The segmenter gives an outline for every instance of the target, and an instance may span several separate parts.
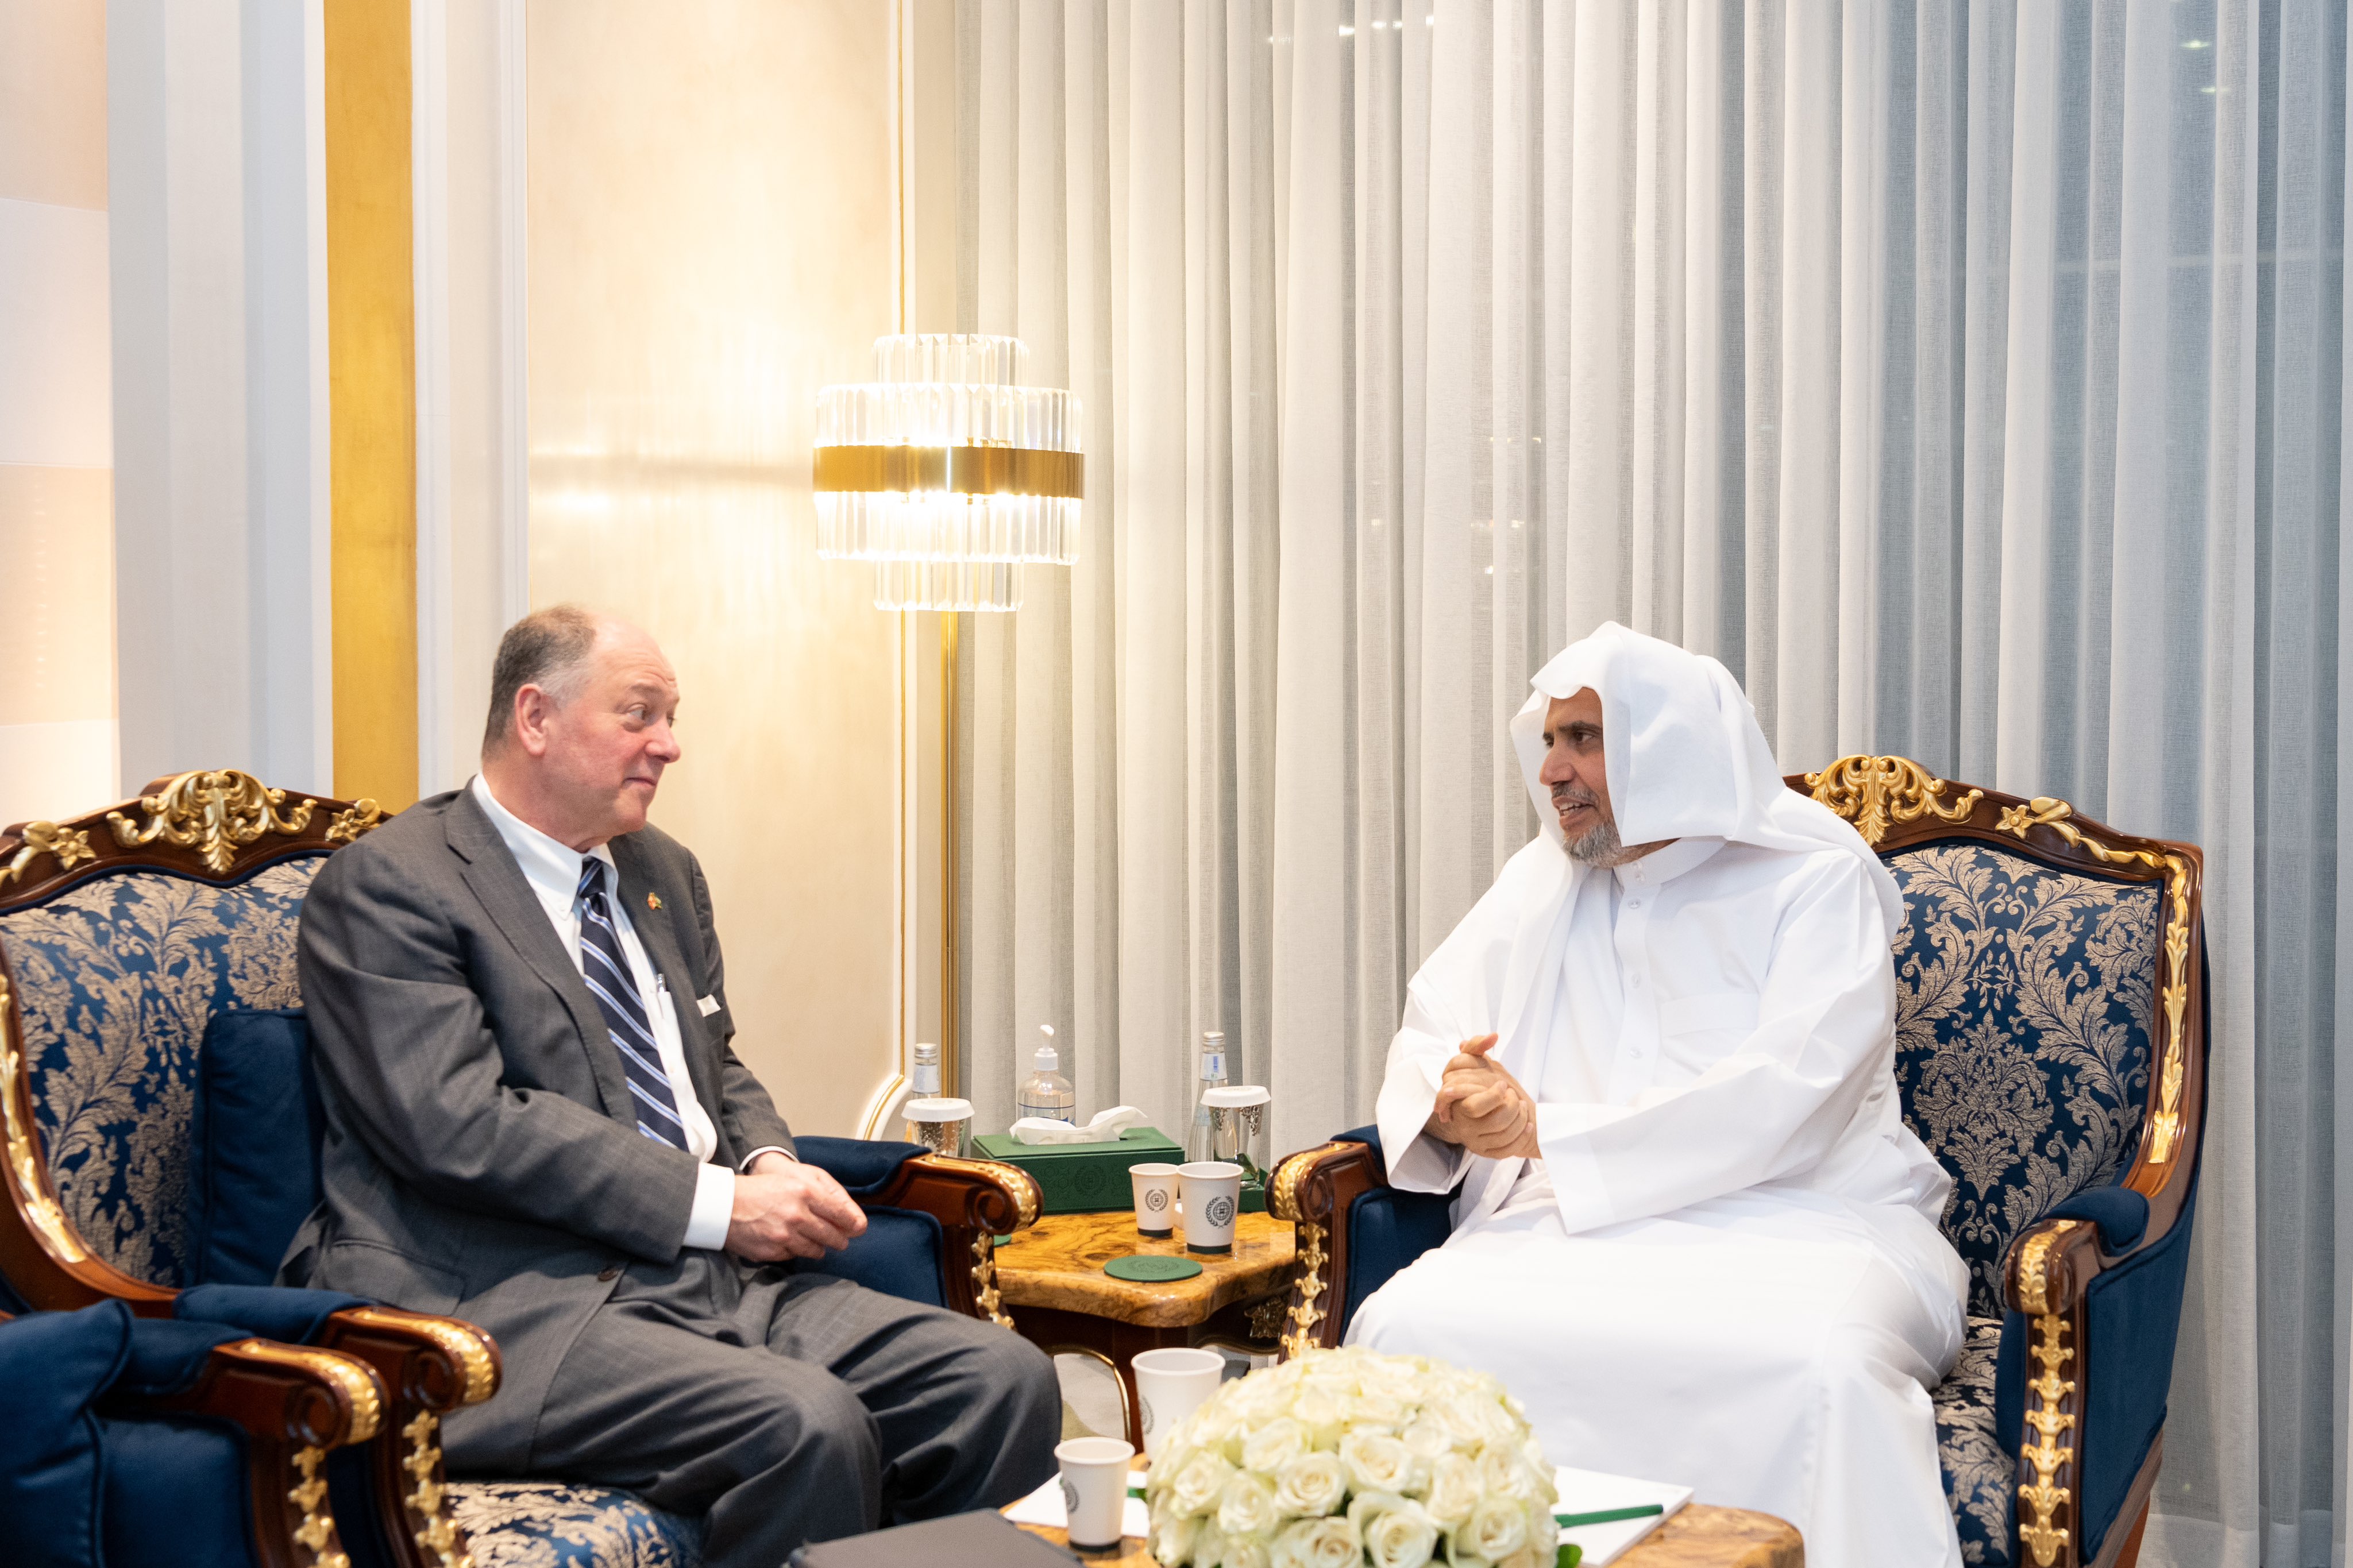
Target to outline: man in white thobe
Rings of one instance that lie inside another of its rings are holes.
[[[1394,1186],[1458,1194],[1452,1234],[1363,1303],[1349,1342],[1492,1371],[1522,1400],[1553,1463],[1694,1486],[1701,1501],[1769,1510],[1799,1526],[1812,1568],[1958,1564],[1927,1392],[1951,1366],[1965,1335],[1966,1270],[1938,1227],[1950,1180],[1903,1122],[1893,1073],[1895,990],[1890,945],[1903,915],[1894,882],[1850,826],[1783,785],[1747,700],[1720,664],[1609,624],[1547,664],[1510,731],[1545,826],[1415,976],[1378,1099],[1377,1120]]]

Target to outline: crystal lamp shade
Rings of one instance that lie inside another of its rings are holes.
[[[1022,564],[1069,564],[1075,561],[1084,476],[1079,399],[1070,392],[1023,385],[1028,353],[1016,338],[961,334],[888,336],[875,340],[876,381],[825,387],[819,394],[813,465],[820,556],[877,562],[877,605],[883,608],[1010,609],[1019,605]]]

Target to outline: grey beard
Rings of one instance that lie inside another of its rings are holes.
[[[1566,852],[1571,858],[1599,868],[1610,868],[1628,862],[1636,858],[1621,842],[1613,821],[1604,819],[1574,840],[1566,844]]]

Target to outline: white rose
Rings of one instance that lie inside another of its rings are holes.
[[[1490,1499],[1479,1504],[1461,1532],[1476,1555],[1494,1563],[1509,1556],[1528,1546],[1528,1515],[1518,1502],[1501,1499]]]
[[[1229,1479],[1235,1474],[1233,1468],[1218,1454],[1204,1451],[1173,1477],[1169,1490],[1170,1503],[1176,1513],[1191,1518],[1205,1514],[1217,1505]]]
[[[1423,1506],[1428,1513],[1446,1530],[1456,1530],[1466,1521],[1481,1499],[1477,1466],[1463,1455],[1450,1453],[1432,1462],[1428,1494]]]
[[[1407,1403],[1383,1392],[1368,1390],[1343,1401],[1342,1405],[1344,1418],[1350,1426],[1378,1426],[1395,1428],[1403,1426],[1409,1418],[1409,1410]]]
[[[1405,1427],[1399,1436],[1410,1451],[1424,1461],[1434,1461],[1441,1456],[1453,1452],[1460,1442],[1436,1421],[1419,1417]]]
[[[1438,1526],[1422,1508],[1409,1501],[1398,1508],[1377,1514],[1363,1531],[1364,1548],[1375,1568],[1420,1568],[1430,1560],[1439,1537]]]
[[[1219,1529],[1226,1534],[1261,1534],[1271,1529],[1278,1521],[1274,1487],[1265,1477],[1248,1471],[1238,1473],[1228,1481],[1220,1496],[1216,1517]]]
[[[1150,1543],[1153,1556],[1166,1568],[1178,1568],[1190,1558],[1196,1568],[1218,1568],[1215,1552],[1202,1553],[1196,1549],[1204,1544],[1200,1536],[1214,1532],[1214,1526],[1205,1526],[1206,1522],[1190,1518],[1166,1515],[1153,1520]]]
[[[1282,1416],[1268,1422],[1244,1438],[1240,1460],[1247,1468],[1271,1475],[1309,1451],[1313,1443],[1307,1427],[1295,1418]]]
[[[1321,1389],[1308,1388],[1302,1392],[1292,1406],[1292,1415],[1308,1429],[1314,1446],[1320,1448],[1332,1447],[1338,1442],[1343,1425],[1340,1401]]]
[[[1288,1526],[1274,1540],[1271,1568],[1357,1568],[1361,1556],[1361,1542],[1356,1526],[1343,1516],[1299,1521]]]
[[[1221,1545],[1221,1568],[1271,1568],[1271,1555],[1268,1540],[1259,1536],[1224,1537]]]
[[[1466,1447],[1483,1442],[1485,1438],[1484,1422],[1476,1415],[1472,1401],[1448,1394],[1430,1401],[1423,1407],[1423,1418],[1432,1422]]]
[[[1355,1490],[1403,1492],[1413,1489],[1418,1466],[1412,1452],[1398,1438],[1377,1431],[1356,1430],[1348,1432],[1339,1443],[1339,1457],[1348,1473]]]
[[[1347,1477],[1339,1458],[1329,1452],[1305,1454],[1283,1466],[1277,1476],[1275,1505],[1282,1514],[1293,1516],[1318,1516],[1333,1512],[1346,1491]]]
[[[1477,1462],[1481,1489],[1488,1495],[1518,1503],[1526,1501],[1536,1495],[1535,1476],[1522,1456],[1512,1450],[1490,1447],[1482,1452]]]

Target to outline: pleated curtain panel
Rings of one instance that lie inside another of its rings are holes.
[[[2190,1288],[2147,1563],[2342,1564],[2348,1384],[2353,1075],[2336,1068],[2348,999],[2337,699],[2353,657],[2339,531],[2346,370],[2346,7],[2316,0],[1873,3],[960,0],[961,327],[1027,339],[1036,378],[1085,398],[1090,494],[1078,565],[1036,570],[1018,616],[968,617],[964,687],[967,1072],[983,1123],[1003,1124],[1040,1023],[1055,1025],[1087,1110],[1125,1100],[1181,1120],[1200,1030],[1226,1031],[1238,1079],[1270,1085],[1276,1154],[1366,1121],[1409,976],[1535,829],[1504,732],[1547,655],[1609,617],[1720,658],[1746,685],[1786,770],[1880,751],[2208,851],[2213,1091]]]

